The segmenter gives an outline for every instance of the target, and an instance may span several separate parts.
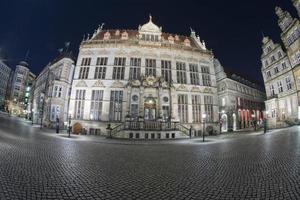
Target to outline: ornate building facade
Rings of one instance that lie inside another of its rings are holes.
[[[268,121],[268,125],[273,128],[286,126],[298,123],[300,116],[300,96],[299,98],[300,92],[300,24],[299,19],[293,18],[289,12],[285,11],[278,7],[276,7],[275,11],[278,18],[278,24],[281,30],[281,38],[284,45],[284,50],[279,44],[275,44],[269,37],[264,37],[262,46],[263,52],[261,60],[262,62],[262,72],[264,79],[266,91],[267,92],[266,111]],[[299,13],[299,1],[297,0],[292,1]]]
[[[0,110],[6,110],[5,106],[6,104],[7,96],[7,91],[11,75],[12,75],[12,71],[10,67],[1,60],[0,61]]]
[[[84,39],[81,44],[75,70],[70,103],[70,112],[72,119],[73,133],[110,134],[115,137],[132,138],[174,138],[187,137],[188,131],[191,127],[194,135],[201,134],[203,129],[209,132],[218,131],[218,103],[216,79],[214,67],[214,57],[212,52],[206,49],[206,45],[192,29],[189,37],[176,34],[170,34],[162,32],[162,28],[155,25],[150,17],[149,22],[135,30],[104,30],[100,26],[92,36]]]
[[[33,107],[32,112],[33,118],[33,122],[44,126],[52,128],[56,127],[57,118],[59,121],[59,128],[67,128],[68,124],[69,117],[68,113],[69,107],[70,93],[74,70],[74,61],[72,57],[71,53],[62,53],[45,67],[36,79],[34,92],[33,93]]]
[[[10,101],[8,107],[9,105],[9,112],[15,115],[24,117],[28,117],[28,115],[31,109],[32,103],[32,99],[31,92],[34,81],[36,77],[32,72],[30,72],[28,63],[23,61],[17,65],[15,70],[14,73],[11,86]]]
[[[223,67],[217,59],[215,59],[215,67],[216,77],[218,89],[219,106],[220,124],[220,128],[221,132],[234,131],[241,129],[250,128],[254,128],[257,126],[261,125],[264,118],[263,112],[264,110],[264,102],[266,98],[265,92],[259,87],[259,85],[252,82],[235,73],[230,72]]]

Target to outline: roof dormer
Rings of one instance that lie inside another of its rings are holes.
[[[103,40],[109,40],[111,35],[108,31],[104,34],[104,36]]]
[[[163,28],[159,27],[152,22],[152,17],[150,14],[149,18],[149,22],[143,25],[144,26],[139,26],[139,37],[140,43],[146,44],[161,45],[162,33],[162,29]]]

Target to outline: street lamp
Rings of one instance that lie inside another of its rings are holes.
[[[254,126],[254,131],[256,131],[256,123],[255,114],[252,114],[251,117],[252,117],[252,121]]]
[[[68,137],[70,137],[71,133],[71,122],[72,114],[73,113],[69,112],[68,123]]]
[[[264,133],[268,132],[267,131],[267,121],[269,112],[267,111],[264,113],[266,114],[264,120]]]
[[[202,134],[203,138],[203,143],[205,140],[205,127],[206,117],[207,117],[205,113],[203,115],[202,113],[203,125],[203,130]]]
[[[219,112],[219,117],[220,131],[220,135],[222,131],[222,126],[224,122],[223,123],[222,116],[224,113],[225,115],[225,110],[221,110],[223,111]]]
[[[34,111],[34,109],[32,109],[31,114],[31,120],[33,126]]]

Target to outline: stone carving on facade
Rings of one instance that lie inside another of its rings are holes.
[[[141,86],[141,82],[138,80],[133,80],[128,82],[128,86],[135,87],[140,87]]]
[[[212,88],[205,88],[203,92],[206,93],[211,93],[212,94],[214,92],[210,89]]]
[[[76,87],[88,87],[88,86],[85,81],[82,80],[76,84]]]
[[[124,83],[119,80],[113,82],[111,87],[114,88],[124,88],[125,87]]]
[[[158,83],[158,79],[153,76],[149,76],[147,77],[143,77],[143,86],[148,87],[157,87],[159,82]]]
[[[188,93],[188,90],[186,86],[184,85],[180,85],[177,89],[177,91],[187,91]]]
[[[191,89],[191,92],[201,92],[200,88],[195,86]]]
[[[105,87],[105,86],[101,80],[97,80],[99,81],[96,81],[94,85],[91,87]]]

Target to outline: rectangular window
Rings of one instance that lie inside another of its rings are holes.
[[[109,117],[110,121],[121,121],[122,119],[122,111],[123,95],[123,91],[111,91],[110,104],[110,110]]]
[[[212,122],[213,120],[213,97],[211,96],[204,96],[204,104],[206,117],[206,121],[208,122]]]
[[[191,84],[196,85],[200,85],[198,66],[197,64],[190,64],[189,67],[190,72],[190,76]]]
[[[83,119],[84,115],[84,111],[85,95],[86,91],[84,90],[76,90],[75,103],[75,113],[74,118],[77,119]]]
[[[192,95],[192,106],[193,118],[193,122],[201,122],[201,100],[200,102],[201,96],[199,95]]]
[[[181,123],[187,123],[188,121],[188,95],[180,94],[178,96],[178,112],[179,118]]]
[[[286,63],[287,62],[283,62],[282,65],[282,69],[286,69],[287,68]]]
[[[287,89],[288,90],[292,89],[292,85],[290,77],[286,77],[286,81]]]
[[[211,79],[209,74],[202,74],[203,85],[206,86],[211,86]]]
[[[277,81],[278,91],[279,93],[283,92],[282,82],[280,80],[278,83]]]
[[[79,75],[79,79],[88,79],[89,69],[89,67],[80,67]]]
[[[116,57],[114,61],[113,73],[113,77],[111,77],[115,80],[124,80],[125,69],[126,59],[127,58],[117,57]]]
[[[272,84],[270,87],[270,95],[272,96],[276,95],[275,94],[274,86]]]
[[[172,79],[171,66],[171,61],[162,60],[161,63],[161,72],[162,76],[166,82],[170,83]]]
[[[274,73],[277,74],[279,71],[278,67],[275,67],[274,69]]]
[[[168,106],[162,106],[162,112],[163,118],[165,121],[170,120],[170,107]]]
[[[145,75],[148,76],[152,76],[156,77],[156,60],[154,59],[146,59],[145,62]]]
[[[92,93],[91,104],[90,119],[93,120],[101,120],[102,111],[103,99],[103,90],[93,90]]]
[[[129,79],[132,80],[139,80],[141,75],[141,59],[139,58],[131,58],[130,61],[130,66]]]
[[[208,66],[201,66],[201,73],[210,74],[210,70]]]
[[[176,62],[177,78],[177,83],[183,84],[187,84],[186,69],[186,64],[182,62]]]
[[[139,115],[139,108],[138,104],[131,104],[131,117],[135,119],[137,119]]]
[[[90,66],[91,62],[91,58],[83,58],[81,64],[81,66]]]
[[[106,57],[98,57],[97,60],[96,65],[99,66],[106,66],[108,62],[108,58]]]
[[[97,67],[96,66],[95,71],[94,79],[105,79],[106,71],[106,67]]]
[[[116,57],[114,60],[114,66],[125,66],[126,64],[126,58],[122,57]]]
[[[268,71],[265,73],[267,74],[267,78],[270,78],[271,77],[271,73],[272,72]]]

